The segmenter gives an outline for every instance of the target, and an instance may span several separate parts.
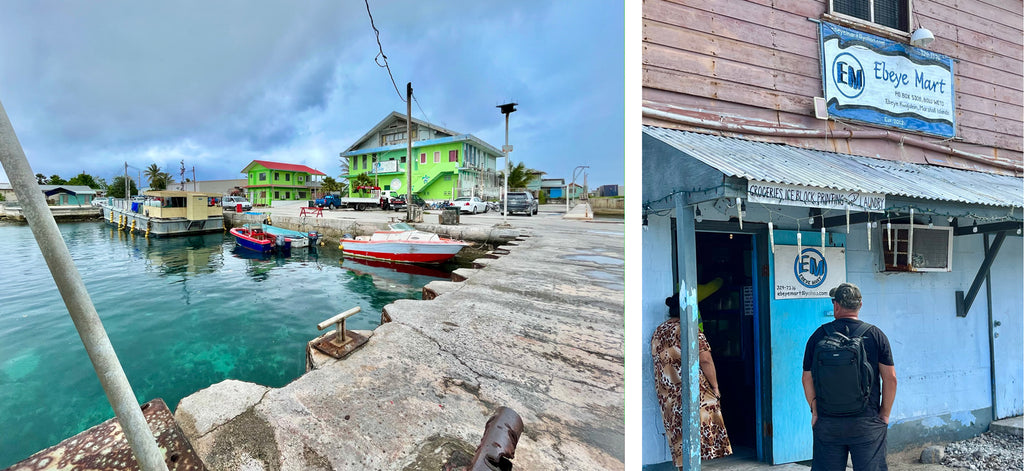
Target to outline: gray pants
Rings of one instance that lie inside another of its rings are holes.
[[[887,471],[886,454],[886,443],[887,425],[877,416],[870,417],[819,417],[813,428],[813,452],[812,471],[842,471],[846,469],[847,455],[851,456],[854,471]]]

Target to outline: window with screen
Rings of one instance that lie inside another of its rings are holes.
[[[912,232],[909,224],[893,224],[891,228],[881,225],[882,238],[882,251],[884,271],[939,271],[946,272],[951,271],[952,247],[952,227],[929,227],[925,225],[915,225]]]
[[[831,0],[831,13],[840,14],[901,31],[909,32],[910,0]]]
[[[458,151],[456,150],[450,150],[449,153],[449,162],[458,162]]]

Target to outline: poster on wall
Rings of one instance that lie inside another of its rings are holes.
[[[820,22],[821,60],[824,93],[830,117],[855,120],[875,124],[945,137],[956,137],[953,60],[947,56],[825,22]]]
[[[374,163],[372,173],[394,173],[398,171],[398,161],[394,160],[386,161],[378,162]]]
[[[798,257],[797,251],[798,247],[794,245],[776,245],[774,252],[774,299],[827,298],[831,289],[846,281],[846,256],[844,247],[825,247],[823,251],[821,246],[802,246]]]

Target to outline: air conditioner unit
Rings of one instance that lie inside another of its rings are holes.
[[[914,224],[912,234],[910,224],[893,224],[889,230],[885,225],[881,225],[882,271],[889,272],[952,272],[952,251],[953,227],[929,227],[925,225]],[[892,240],[890,244],[890,233]]]

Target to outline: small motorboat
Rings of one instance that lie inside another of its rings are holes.
[[[316,242],[319,237],[319,233],[313,232],[305,233],[274,226],[264,223],[262,226],[264,232],[277,236],[283,236],[289,241],[292,248],[302,248],[315,246]]]
[[[275,235],[265,231],[261,225],[253,224],[248,224],[241,227],[231,228],[230,233],[235,237],[237,245],[261,253],[267,253],[276,251],[279,253],[285,253],[289,251],[291,247],[291,243],[289,239],[282,235]]]
[[[405,223],[394,223],[389,225],[390,230],[384,231],[376,231],[372,236],[346,237],[342,238],[340,248],[347,255],[375,259],[411,263],[440,263],[451,259],[464,247],[470,245],[465,242],[451,239],[441,238],[437,234],[417,230]]]

